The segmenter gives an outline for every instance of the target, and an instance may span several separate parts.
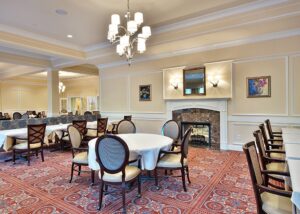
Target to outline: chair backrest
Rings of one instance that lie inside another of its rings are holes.
[[[253,136],[254,134],[256,146],[258,148],[260,160],[261,162],[261,166],[265,171],[267,163],[266,162],[265,158],[269,156],[268,155],[266,152],[266,147],[264,141],[263,136],[260,130],[256,130],[258,131],[254,131]]]
[[[274,139],[274,137],[272,129],[271,124],[269,119],[268,119],[266,120],[265,121],[266,125],[270,139]]]
[[[129,157],[129,150],[127,145],[124,140],[123,141],[120,137],[113,135],[103,135],[97,139],[95,149],[97,161],[99,163],[100,167],[101,175],[101,179],[105,171],[106,172],[111,174],[115,174],[121,172],[122,172],[122,178],[124,182],[125,176],[125,168],[128,163]]]
[[[116,132],[117,134],[121,134],[136,133],[136,128],[133,122],[128,120],[121,120],[117,125]]]
[[[28,139],[28,147],[29,149],[29,144],[32,144],[39,143],[43,144],[44,140],[46,127],[46,123],[42,123],[44,124],[33,124],[27,125]]]
[[[162,129],[162,135],[167,136],[171,138],[175,141],[178,140],[180,133],[180,128],[178,124],[175,120],[171,120],[167,121],[163,126]]]
[[[85,135],[87,131],[86,127],[87,123],[87,121],[85,120],[73,120],[72,123],[75,128],[77,128],[82,135]]]
[[[254,191],[258,210],[261,210],[262,204],[261,198],[260,196],[260,192],[257,185],[265,185],[264,182],[264,178],[261,172],[261,170],[257,153],[255,144],[252,140],[252,142],[247,143],[243,146],[243,150],[246,156],[247,161],[250,173],[250,176],[251,178]]]
[[[260,130],[263,137],[264,142],[265,144],[265,148],[270,149],[270,146],[268,144],[268,137],[266,132],[265,125],[264,124],[260,124],[259,127]]]
[[[69,125],[67,129],[69,136],[70,141],[72,146],[72,148],[79,148],[81,144],[82,138],[82,136],[79,130],[73,125]]]
[[[88,111],[85,111],[84,114],[84,116],[88,116],[92,115],[92,112]]]
[[[124,121],[125,120],[131,121],[132,119],[132,115],[125,115],[124,117]]]
[[[188,152],[188,146],[190,138],[190,136],[192,132],[192,127],[188,128],[190,129],[187,129],[183,137],[181,145],[181,150],[182,158],[187,158]]]
[[[21,119],[29,119],[29,115],[26,113],[24,113],[21,117]]]
[[[100,111],[92,111],[93,115],[100,115]]]
[[[3,115],[1,111],[0,113],[0,117],[4,116]]]
[[[21,119],[22,118],[22,114],[18,112],[14,112],[13,114],[13,118],[14,120]]]
[[[45,111],[42,111],[41,113],[42,117],[46,117],[46,115]]]
[[[4,117],[6,118],[10,118],[9,114],[8,113],[4,113]]]
[[[97,133],[106,133],[107,127],[108,118],[98,118],[97,121]]]

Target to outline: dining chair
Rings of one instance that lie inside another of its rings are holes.
[[[88,166],[88,148],[82,148],[82,136],[79,130],[73,125],[69,125],[67,129],[69,138],[71,143],[72,149],[72,162],[71,173],[71,177],[69,182],[71,183],[73,178],[73,173],[74,171],[78,172],[78,176],[79,176],[81,172],[88,172],[80,169],[83,166]],[[91,170],[91,174],[92,184],[94,183],[94,172],[95,171]],[[78,167],[78,169],[75,168]]]
[[[266,184],[277,188],[284,189],[285,179],[284,181],[284,176],[289,176],[289,174],[287,171],[287,165],[285,159],[282,159],[271,157],[270,153],[281,153],[284,151],[276,150],[270,150],[266,148],[262,134],[260,130],[256,130],[253,134],[255,138],[256,147],[258,148],[260,160],[261,160],[261,168],[264,170],[268,170],[280,173],[282,174],[278,176],[275,172],[275,174],[267,175],[265,176],[266,182],[265,181]],[[276,181],[281,183],[281,185],[279,186],[269,181],[270,178]]]
[[[184,134],[182,142],[180,146],[180,150],[172,151],[164,151],[162,150],[159,152],[157,164],[155,170],[154,168],[155,184],[158,189],[158,184],[157,169],[172,170],[181,170],[181,174],[183,186],[184,191],[186,192],[187,190],[185,180],[185,176],[186,174],[189,183],[191,183],[189,176],[188,159],[187,160],[188,152],[188,145],[190,137],[192,130],[191,126]]]
[[[95,115],[99,117],[101,117],[100,111],[92,111],[93,115]]]
[[[73,120],[72,123],[74,127],[78,129],[78,130],[81,134],[82,137],[84,137],[87,132],[86,125],[87,125],[87,121],[85,120]],[[60,140],[59,140],[61,144],[61,145],[62,150],[65,146],[66,143],[67,145],[70,141],[68,133],[66,130],[62,130],[62,136]]]
[[[103,135],[106,134],[108,119],[109,118],[98,118],[97,121],[97,127],[95,128],[88,128],[87,130],[87,134],[85,136],[86,139],[89,140]]]
[[[126,120],[122,120],[117,124],[116,129],[116,134],[121,134],[136,133],[136,129],[135,125],[132,121]]]
[[[274,132],[272,129],[271,123],[269,119],[268,119],[266,120],[265,121],[266,125],[270,139],[274,139],[279,138],[279,139],[282,138],[282,134],[281,130],[280,132]]]
[[[27,152],[27,156],[28,166],[30,165],[30,160],[31,152],[35,152],[36,156],[38,156],[38,152],[40,151],[42,160],[43,163],[44,161],[43,147],[44,141],[46,126],[46,124],[30,124],[32,125],[27,125],[27,138],[15,138],[15,144],[12,149],[13,153],[13,163],[15,164],[16,157],[16,153],[23,153]]]
[[[168,120],[162,127],[161,134],[162,132],[162,135],[169,137],[172,139],[173,139],[172,150],[176,147],[180,147],[181,142],[180,141],[180,128],[178,124],[175,120]]]
[[[281,175],[281,173],[272,171],[272,172],[260,168],[260,165],[258,155],[257,155],[255,143],[253,141],[248,143],[243,146],[243,150],[246,155],[246,157],[249,169],[254,192],[257,206],[257,213],[259,214],[266,213],[270,214],[281,213],[292,213],[291,192],[273,188],[268,187],[266,181],[264,177],[269,175],[270,173],[273,174]]]
[[[99,203],[98,210],[100,210],[102,206],[102,201],[104,189],[104,185],[106,190],[108,185],[121,185],[122,189],[123,211],[126,212],[125,195],[126,189],[126,185],[132,183],[137,180],[138,186],[138,197],[142,196],[141,195],[141,185],[140,176],[141,172],[140,167],[141,166],[140,159],[138,161],[138,167],[134,166],[128,165],[129,161],[129,150],[126,142],[119,137],[114,135],[103,135],[97,139],[95,149],[97,162],[99,163],[100,167],[99,177],[101,181],[99,192]]]
[[[132,119],[132,115],[125,115],[124,118],[124,120],[128,120],[131,121]]]
[[[268,139],[265,127],[265,125],[260,123],[259,128],[262,134],[264,142],[265,142],[266,149],[278,149],[284,151],[283,142],[283,140],[281,139]],[[278,153],[273,153],[272,152],[271,157],[280,158],[284,158],[282,154]]]
[[[17,120],[22,118],[22,114],[19,112],[14,112],[13,115],[13,120]]]
[[[92,114],[93,113],[89,111],[85,111],[84,114],[84,116],[91,116]]]
[[[26,113],[24,113],[21,117],[21,119],[29,119],[29,115]]]

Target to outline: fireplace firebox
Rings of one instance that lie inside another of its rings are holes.
[[[181,124],[181,139],[188,128],[192,127],[192,132],[189,141],[190,144],[194,146],[206,146],[211,147],[211,123],[209,122],[204,122],[182,121]]]

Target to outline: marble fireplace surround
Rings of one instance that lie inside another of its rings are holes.
[[[201,99],[193,100],[168,100],[166,103],[167,119],[173,119],[172,117],[173,115],[173,111],[181,110],[186,109],[205,109],[209,110],[218,111],[220,114],[220,136],[219,149],[223,150],[227,150],[228,148],[227,135],[227,99],[209,99],[207,100]]]

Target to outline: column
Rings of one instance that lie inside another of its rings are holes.
[[[59,115],[59,92],[58,88],[59,82],[59,74],[58,70],[51,70],[47,71],[47,79],[48,97],[48,109],[47,116],[50,117],[54,117]]]

